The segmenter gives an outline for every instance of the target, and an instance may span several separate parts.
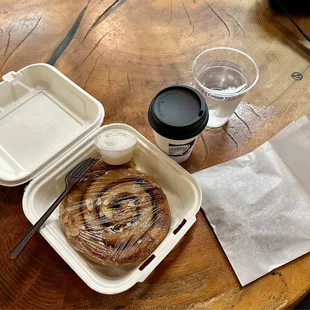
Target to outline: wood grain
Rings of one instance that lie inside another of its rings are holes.
[[[191,173],[228,160],[249,152],[270,138],[292,121],[310,112],[310,93],[309,46],[285,18],[274,13],[269,9],[267,0],[126,0],[87,0],[64,1],[30,0],[26,1],[1,1],[0,14],[0,70],[2,75],[9,71],[16,71],[31,63],[52,61],[58,69],[103,103],[106,110],[105,124],[116,122],[125,122],[135,127],[150,140],[154,141],[147,119],[147,110],[150,100],[161,88],[173,84],[192,84],[191,64],[196,55],[206,48],[227,45],[241,49],[250,54],[259,65],[261,77],[257,87],[248,94],[227,125],[216,129],[206,129],[200,136],[192,156],[183,166]],[[21,206],[23,186],[15,188],[0,187],[0,309],[62,308],[139,309],[153,308],[254,309],[279,309],[293,307],[310,289],[310,256],[306,255],[245,287],[241,288],[227,260],[208,223],[200,212],[197,217],[197,223],[145,282],[138,284],[127,292],[114,296],[101,295],[89,289],[69,267],[38,234],[17,261],[10,261],[9,251],[30,225],[23,214]],[[310,33],[309,18],[298,17],[301,26]],[[301,81],[294,80],[290,75],[294,72],[300,72],[304,75]]]

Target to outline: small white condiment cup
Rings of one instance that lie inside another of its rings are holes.
[[[112,165],[121,165],[126,163],[130,161],[133,155],[133,153],[137,140],[133,134],[128,131],[121,129],[112,129],[106,131],[95,139],[95,145],[100,153],[102,158],[105,163]]]

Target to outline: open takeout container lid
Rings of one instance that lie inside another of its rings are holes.
[[[10,72],[4,75],[0,87],[1,96],[0,101],[0,185],[15,186],[26,182],[34,178],[65,154],[88,135],[100,127],[104,117],[104,109],[102,104],[69,79],[55,68],[47,64],[40,63],[27,66],[17,72]]]

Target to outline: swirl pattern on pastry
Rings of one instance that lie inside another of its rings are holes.
[[[111,170],[100,164],[94,167],[75,187],[65,199],[60,207],[60,217],[62,226],[69,243],[77,250],[93,261],[106,266],[121,266],[138,263],[144,260],[153,252],[166,236],[170,227],[170,210],[166,196],[154,178],[133,168],[123,167]]]

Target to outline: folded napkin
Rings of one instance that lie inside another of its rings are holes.
[[[297,121],[293,122],[270,140],[259,147],[254,151],[238,158],[193,174],[201,187],[203,195],[202,207],[242,286],[244,286],[278,267],[289,262],[310,251],[310,122],[305,116]]]

